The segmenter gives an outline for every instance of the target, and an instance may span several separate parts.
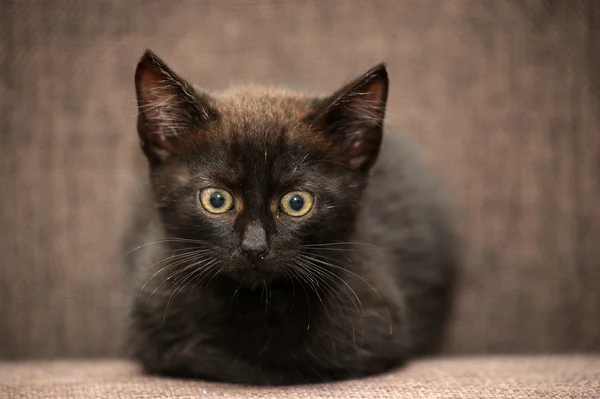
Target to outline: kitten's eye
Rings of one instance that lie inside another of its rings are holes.
[[[288,193],[281,198],[280,205],[280,209],[285,213],[291,216],[298,217],[306,215],[312,209],[314,201],[314,197],[310,193],[301,191],[295,191]]]
[[[226,212],[232,209],[233,205],[233,198],[229,192],[223,189],[217,188],[207,188],[200,191],[199,195],[201,204],[205,210],[209,212],[214,214],[218,214]]]

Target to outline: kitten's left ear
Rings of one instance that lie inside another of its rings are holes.
[[[382,139],[383,129],[389,82],[385,64],[381,63],[368,71],[352,82],[348,84],[320,103],[315,114],[318,122],[332,137],[342,161],[348,166],[354,169],[368,171],[376,161]]]

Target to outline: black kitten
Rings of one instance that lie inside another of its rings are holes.
[[[196,90],[148,50],[138,65],[135,78],[139,108],[138,133],[150,166],[150,191],[136,225],[137,249],[130,258],[135,280],[130,344],[148,372],[252,384],[285,384],[326,381],[364,376],[394,368],[413,355],[430,353],[438,348],[449,309],[453,271],[456,262],[452,230],[430,182],[401,138],[388,135],[380,149],[389,79],[384,65],[378,65],[330,96],[320,98],[255,88],[210,95]]]

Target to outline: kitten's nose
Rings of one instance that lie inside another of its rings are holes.
[[[259,222],[253,222],[248,224],[245,230],[240,249],[247,256],[249,260],[253,262],[258,259],[263,260],[268,250],[268,244],[265,230]]]

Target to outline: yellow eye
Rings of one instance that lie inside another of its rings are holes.
[[[314,199],[313,195],[307,192],[299,191],[294,191],[284,195],[280,201],[280,209],[285,213],[291,216],[300,217],[305,215],[313,209]]]
[[[200,201],[204,209],[210,213],[217,214],[223,213],[228,211],[232,209],[234,204],[233,198],[230,193],[226,190],[218,188],[207,188],[200,191],[199,195]]]

